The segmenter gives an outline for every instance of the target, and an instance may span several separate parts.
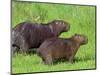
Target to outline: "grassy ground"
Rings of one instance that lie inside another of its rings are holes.
[[[43,64],[41,58],[36,55],[27,55],[25,56],[21,54],[16,54],[16,56],[12,58],[12,72],[15,73],[19,73],[36,72],[54,71],[66,70],[70,70],[85,69],[91,69],[95,68],[95,63],[96,65],[95,58],[95,54],[96,50],[95,45],[95,26],[95,7],[91,6],[87,6],[69,5],[49,4],[39,3],[35,3],[21,2],[17,2],[13,1],[12,4],[12,27],[16,26],[16,24],[17,24],[24,21],[28,21],[40,23],[46,23],[51,21],[55,19],[61,19],[69,22],[71,26],[70,31],[62,33],[59,37],[63,37],[64,38],[69,37],[75,34],[76,33],[80,34],[84,34],[84,35],[88,36],[88,44],[80,47],[80,48],[75,57],[75,63],[73,64],[71,64],[67,62],[60,62],[55,65],[49,66]]]

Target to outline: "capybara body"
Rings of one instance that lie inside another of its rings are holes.
[[[51,38],[44,41],[38,49],[37,52],[37,54],[41,57],[45,64],[53,64],[54,61],[58,59],[63,59],[63,58],[67,60],[72,63],[73,63],[73,60],[75,55],[77,51],[80,46],[81,45],[86,44],[88,41],[86,36],[78,34],[76,34],[70,38],[65,39],[61,38]]]
[[[38,48],[43,41],[47,39],[52,37],[56,37],[60,35],[60,33],[64,32],[69,30],[70,27],[68,23],[62,20],[55,20],[51,22],[46,24],[42,24],[34,23],[25,22],[19,23],[15,28],[14,27],[12,31],[12,49],[16,49],[17,48],[13,48],[14,47],[20,48],[18,49],[22,52],[28,53],[27,52],[30,50],[28,49],[34,48]],[[14,51],[16,50],[12,50]]]

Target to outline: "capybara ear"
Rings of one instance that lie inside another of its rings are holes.
[[[79,34],[75,33],[75,37],[76,36]]]

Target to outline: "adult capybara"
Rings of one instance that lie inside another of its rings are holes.
[[[19,23],[14,29],[13,27],[12,34],[12,49],[15,49],[11,51],[14,51],[14,53],[16,48],[20,48],[18,49],[22,52],[26,52],[25,53],[29,51],[29,49],[34,48],[38,48],[42,42],[48,38],[55,37],[59,36],[62,32],[68,31],[70,28],[70,27],[69,23],[66,22],[62,20],[55,20],[51,22],[46,24],[42,24],[34,23],[25,22]]]
[[[58,59],[65,59],[72,63],[75,55],[77,51],[81,44],[82,45],[83,45],[87,43],[88,41],[87,37],[83,35],[77,34],[76,34],[70,38],[65,39],[61,38],[52,38],[45,40],[37,50],[37,54],[41,57],[45,64],[53,64],[54,61]]]

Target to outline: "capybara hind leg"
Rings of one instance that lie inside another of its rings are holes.
[[[71,63],[73,63],[73,58],[75,57],[72,56],[70,57],[69,57],[68,61]]]

